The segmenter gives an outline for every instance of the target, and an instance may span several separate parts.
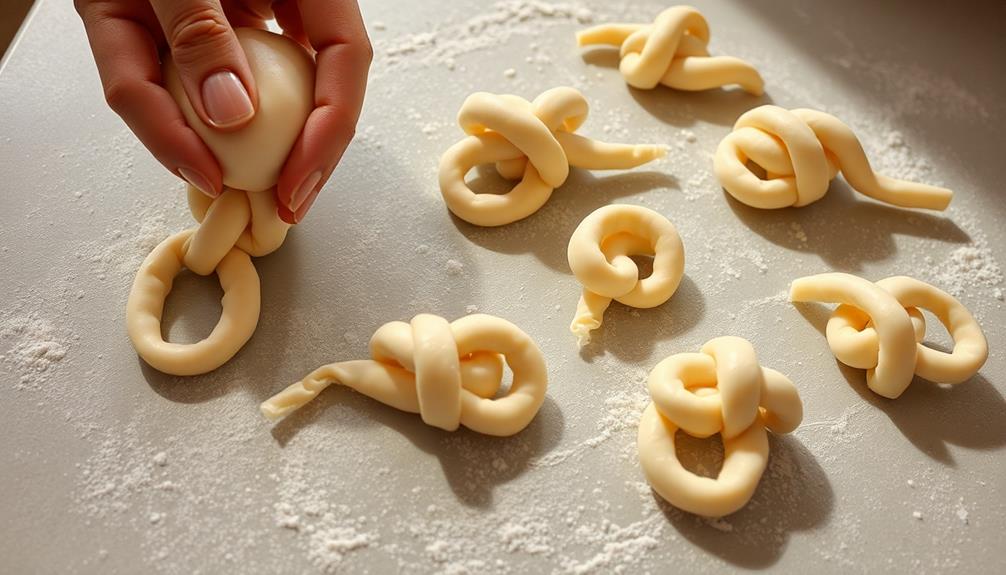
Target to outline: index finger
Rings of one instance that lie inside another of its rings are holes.
[[[277,189],[281,217],[292,222],[300,221],[316,195],[341,158],[353,135],[363,104],[372,51],[360,11],[356,2],[349,0],[300,0],[299,5],[305,32],[311,45],[317,51],[316,60],[315,108],[308,118],[300,136],[294,145],[280,176]]]

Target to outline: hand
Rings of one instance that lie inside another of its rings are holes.
[[[316,53],[315,106],[282,169],[276,189],[280,218],[289,223],[301,222],[354,135],[364,97],[372,51],[357,3],[353,0],[75,0],[76,8],[83,21],[109,106],[120,115],[137,137],[166,168],[213,198],[222,192],[222,172],[212,152],[188,125],[176,103],[163,86],[159,54],[170,50],[194,110],[206,124],[225,131],[239,129],[254,117],[257,100],[255,81],[231,26],[265,28],[265,21],[274,17],[285,34]]]

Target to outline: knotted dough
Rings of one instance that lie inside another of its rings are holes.
[[[260,313],[260,281],[249,256],[265,256],[281,246],[290,227],[278,217],[274,189],[280,170],[313,107],[314,61],[301,46],[288,38],[261,30],[239,28],[236,32],[257,83],[258,103],[255,117],[242,129],[225,133],[206,126],[192,110],[171,59],[164,64],[165,82],[192,128],[202,137],[219,161],[223,171],[224,192],[214,200],[188,186],[189,207],[200,226],[168,237],[147,256],[136,276],[127,301],[127,331],[139,355],[157,370],[176,375],[196,375],[216,369],[235,355],[254,333]],[[163,339],[161,321],[164,305],[174,280],[184,267],[203,276],[216,271],[224,292],[221,319],[208,337],[194,344],[169,343]]]
[[[738,83],[745,91],[757,96],[764,92],[764,81],[752,65],[738,58],[726,56],[710,56],[707,47],[711,35],[706,19],[696,8],[689,6],[675,6],[662,11],[652,24],[606,24],[593,27],[576,34],[579,46],[598,45],[619,46],[621,58],[619,68],[627,83],[636,88],[651,89],[660,84],[676,89],[693,91],[710,89]]]
[[[449,148],[440,159],[439,185],[448,209],[462,219],[479,226],[500,226],[528,217],[544,205],[554,190],[566,181],[571,166],[592,170],[633,168],[665,155],[666,146],[611,144],[596,141],[574,133],[585,120],[588,112],[588,103],[579,91],[568,87],[559,87],[545,91],[531,102],[514,95],[498,95],[481,92],[470,95],[463,104],[457,120],[468,136]],[[495,163],[498,173],[504,178],[521,181],[509,192],[503,195],[474,193],[464,179],[474,166]]]
[[[676,507],[695,514],[712,517],[724,516],[739,510],[750,500],[767,465],[769,449],[766,428],[780,434],[792,432],[802,421],[803,407],[796,386],[782,373],[760,366],[752,345],[742,338],[727,336],[712,339],[703,346],[700,353],[679,353],[664,359],[651,371],[647,383],[652,402],[643,412],[638,433],[638,448],[641,466],[649,483],[660,496]],[[675,434],[679,429],[695,437],[704,438],[720,433],[724,448],[724,458],[718,477],[712,478],[695,475],[682,466],[676,453]]]
[[[332,383],[344,385],[399,410],[420,414],[425,423],[452,432],[461,425],[487,435],[508,436],[521,431],[530,423],[543,403],[547,384],[547,373],[542,353],[527,334],[508,321],[484,314],[469,315],[450,323],[435,315],[419,314],[408,323],[397,321],[388,323],[379,328],[370,341],[371,359],[340,362],[323,366],[263,403],[260,410],[270,421],[282,418],[306,404]],[[503,397],[496,397],[502,385],[504,359],[513,374],[513,381]]]
[[[822,112],[808,109],[787,110],[774,105],[764,105],[744,113],[735,123],[734,130],[721,141],[714,156],[714,172],[721,185],[737,200],[752,207],[767,209],[805,206],[822,198],[828,190],[831,181],[840,170],[854,189],[877,200],[902,207],[944,210],[950,203],[954,192],[943,188],[886,177],[873,171],[860,142],[849,127],[833,116]],[[749,169],[748,161],[764,169],[765,177],[761,178]]]

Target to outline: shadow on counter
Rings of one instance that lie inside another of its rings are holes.
[[[752,499],[740,511],[719,520],[706,519],[680,510],[667,503],[653,491],[652,496],[670,524],[687,540],[705,551],[739,567],[750,569],[765,569],[777,563],[787,547],[791,533],[813,529],[825,523],[830,516],[834,505],[834,494],[826,474],[809,450],[793,437],[770,434],[770,456],[767,468]],[[682,464],[687,466],[686,457],[679,448]],[[678,437],[684,439],[688,436],[679,432]],[[687,448],[687,442],[682,441],[682,447]]]
[[[564,418],[557,404],[548,394],[537,415],[524,430],[510,437],[498,437],[480,434],[463,427],[452,433],[425,424],[418,414],[402,412],[342,386],[333,385],[310,403],[279,422],[272,429],[272,435],[281,447],[287,445],[303,428],[313,425],[322,425],[333,428],[332,436],[336,438],[341,430],[361,425],[389,427],[423,452],[437,457],[450,488],[461,503],[471,507],[487,509],[493,504],[493,488],[521,476],[531,464],[558,444],[563,434]],[[362,417],[341,419],[330,409],[337,401],[341,408],[360,412]]]
[[[934,460],[951,467],[956,466],[948,444],[979,450],[999,449],[1006,445],[1006,401],[997,389],[980,373],[964,383],[952,385],[937,384],[915,377],[903,394],[896,399],[889,399],[876,394],[867,387],[865,370],[853,368],[843,364],[836,359],[835,364],[848,385],[866,402],[885,413],[899,430],[915,447]],[[802,304],[795,307],[822,335],[821,345],[827,346],[824,336],[831,310],[823,305]],[[938,344],[926,341],[927,346],[948,351]]]

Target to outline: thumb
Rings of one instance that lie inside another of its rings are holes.
[[[257,100],[255,85],[245,54],[218,0],[152,0],[152,5],[163,31],[185,91],[196,113],[207,125],[226,130],[240,128],[254,116]]]

